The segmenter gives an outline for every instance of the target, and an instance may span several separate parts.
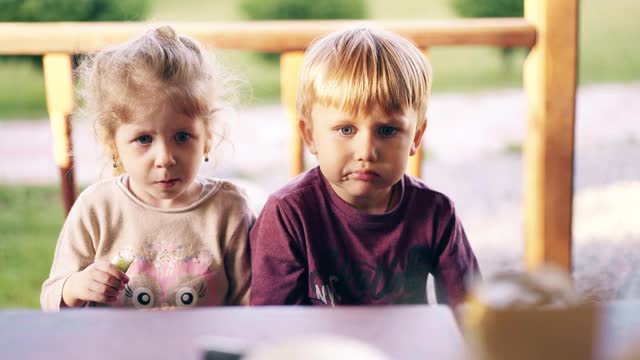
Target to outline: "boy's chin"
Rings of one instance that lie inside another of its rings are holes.
[[[342,196],[343,200],[352,205],[359,202],[366,201],[370,201],[374,200],[378,197],[382,196],[380,190],[376,189],[377,190],[368,190],[350,191],[346,194],[345,194],[348,199],[346,199]]]
[[[351,180],[337,184],[332,183],[331,185],[338,196],[348,203],[355,202],[359,200],[371,200],[378,196],[386,197],[392,186],[386,186],[377,182],[371,182],[352,180]]]

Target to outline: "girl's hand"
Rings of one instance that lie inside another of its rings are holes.
[[[63,287],[62,296],[63,303],[69,307],[76,307],[90,301],[98,303],[110,303],[115,301],[118,295],[125,285],[129,280],[126,274],[119,269],[114,265],[106,261],[101,260],[94,263],[83,270],[72,275],[68,278]]]

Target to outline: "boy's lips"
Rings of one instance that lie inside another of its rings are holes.
[[[353,178],[357,180],[366,181],[372,181],[379,177],[379,175],[375,172],[367,170],[363,170],[365,171],[355,171],[351,173],[352,177]]]

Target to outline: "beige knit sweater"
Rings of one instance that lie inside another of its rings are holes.
[[[113,306],[133,307],[143,309],[241,304],[248,303],[251,276],[248,240],[248,232],[256,218],[249,207],[244,191],[229,182],[208,178],[196,178],[203,185],[200,199],[188,207],[177,209],[160,209],[145,205],[127,189],[127,174],[116,178],[102,181],[89,187],[79,196],[65,222],[58,240],[49,278],[43,283],[40,302],[45,311],[58,311],[62,304],[62,290],[65,282],[72,273],[80,271],[99,259],[110,260],[119,253],[136,257],[127,271],[129,282]]]

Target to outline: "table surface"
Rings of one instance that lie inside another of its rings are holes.
[[[347,337],[362,341],[376,348],[392,359],[450,359],[459,357],[464,348],[464,341],[450,309],[445,306],[408,305],[400,306],[319,308],[315,307],[227,307],[172,311],[147,311],[100,309],[65,310],[59,313],[44,313],[37,310],[6,310],[0,312],[0,358],[76,358],[80,356],[93,359],[165,358],[196,359],[202,358],[210,338],[221,337],[235,339],[250,346],[304,336],[327,334]]]
[[[362,341],[379,350],[392,359],[458,359],[464,356],[466,345],[450,309],[445,306],[423,305],[324,308],[318,307],[227,307],[172,311],[146,311],[103,309],[98,308],[66,310],[59,313],[45,313],[38,310],[0,310],[0,359],[49,358],[136,359],[159,358],[202,359],[205,350],[217,347],[227,341],[244,345],[249,349],[260,344],[287,341],[303,336],[322,335],[337,335]],[[602,358],[617,358],[623,351],[640,342],[640,301],[602,303],[598,352]]]
[[[598,331],[600,342],[596,348],[596,354],[602,359],[621,359],[623,355],[627,359],[640,359],[640,301],[635,301],[619,301],[602,304],[601,325]],[[629,357],[628,350],[634,348],[634,357]]]

